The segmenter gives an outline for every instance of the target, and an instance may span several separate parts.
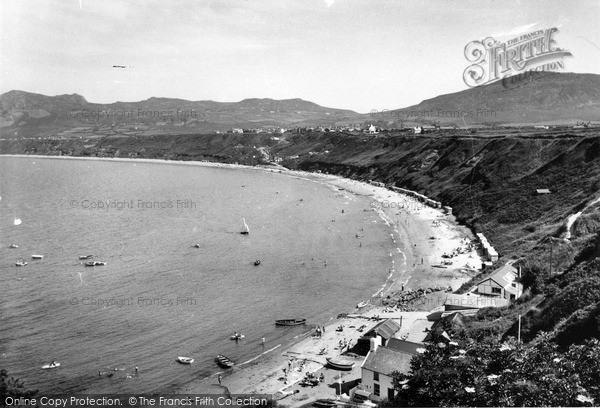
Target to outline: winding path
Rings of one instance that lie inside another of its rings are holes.
[[[600,198],[597,198],[597,199],[588,204],[585,208],[580,211],[576,213],[569,216],[567,220],[566,227],[567,231],[566,232],[565,240],[569,240],[571,237],[571,228],[574,223],[582,214],[588,208],[598,202],[600,202]]]

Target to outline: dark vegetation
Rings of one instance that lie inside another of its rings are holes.
[[[24,398],[28,398],[32,397],[37,394],[37,390],[31,390],[26,388],[24,383],[20,380],[10,376],[6,370],[0,368],[0,407],[6,406],[6,398],[9,397],[16,399],[23,397]]]
[[[394,373],[394,386],[398,393],[394,401],[386,401],[383,406],[584,406],[594,406],[594,401],[600,400],[600,342],[596,339],[588,340],[580,345],[573,345],[563,352],[547,336],[539,335],[533,343],[525,345],[516,343],[513,339],[502,344],[491,341],[475,341],[466,338],[458,344],[439,342],[430,344],[424,353],[412,358],[410,374]]]

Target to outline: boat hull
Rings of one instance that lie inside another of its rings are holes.
[[[193,358],[183,357],[178,357],[177,360],[179,363],[184,364],[191,364],[195,361],[194,360]]]
[[[349,371],[353,369],[355,365],[355,363],[327,358],[327,362],[329,366],[338,370],[340,370]]]
[[[306,319],[283,319],[279,320],[276,320],[275,323],[278,326],[291,326],[302,325],[306,323]]]
[[[226,357],[218,354],[215,360],[218,365],[224,368],[229,368],[233,367],[235,363],[233,361]]]

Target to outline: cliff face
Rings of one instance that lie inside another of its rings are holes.
[[[524,249],[530,250],[540,245],[540,241],[550,234],[557,237],[564,236],[567,217],[600,193],[600,140],[592,136],[584,137],[564,134],[553,138],[508,136],[488,137],[395,137],[379,138],[363,142],[336,136],[314,140],[310,149],[314,151],[329,150],[329,154],[314,154],[298,161],[298,167],[308,170],[321,170],[361,179],[371,179],[415,190],[453,207],[458,218],[484,232],[501,252],[517,254]],[[312,143],[306,141],[292,144],[296,154],[304,152],[301,147]],[[538,195],[536,189],[549,189],[552,194]],[[579,237],[576,230],[573,241]]]

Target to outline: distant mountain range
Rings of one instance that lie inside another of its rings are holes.
[[[14,90],[0,96],[0,129],[5,136],[47,136],[132,134],[191,133],[207,133],[235,128],[248,129],[265,129],[363,124],[373,122],[383,127],[411,126],[417,124],[432,124],[466,126],[493,124],[562,123],[574,123],[580,121],[600,121],[600,75],[541,72],[519,80],[513,79],[436,97],[407,108],[362,114],[353,111],[325,107],[300,99],[277,100],[269,99],[246,99],[239,102],[190,101],[170,98],[152,98],[138,102],[117,102],[109,104],[91,103],[78,94],[50,96]]]
[[[588,121],[596,122],[600,120],[600,75],[544,72],[535,72],[530,74],[505,80],[455,93],[438,96],[424,101],[420,104],[386,113],[386,117],[412,122],[421,120],[428,123],[453,124],[460,126],[494,124],[531,124],[535,123],[560,124]]]

